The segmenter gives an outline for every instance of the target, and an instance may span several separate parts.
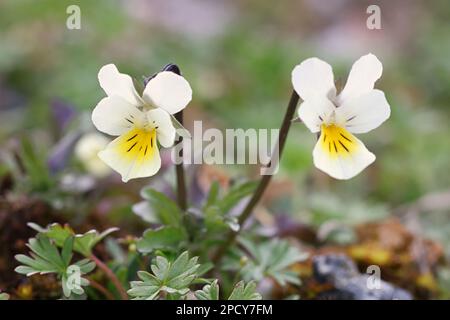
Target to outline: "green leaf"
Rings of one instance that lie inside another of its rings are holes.
[[[171,199],[164,194],[155,190],[151,188],[144,188],[141,192],[141,196],[148,201],[150,206],[154,211],[161,224],[168,226],[183,228],[182,219],[183,215],[177,204]]]
[[[233,290],[228,299],[229,300],[261,300],[262,296],[256,291],[256,284],[254,281],[250,281],[246,286],[244,281],[239,281],[235,286]],[[202,290],[198,290],[194,292],[195,297],[199,300],[219,300],[219,289],[218,280],[216,279],[210,284],[205,285]]]
[[[71,236],[66,239],[62,248],[62,252],[61,253],[62,259],[65,265],[69,265],[73,255],[72,256],[72,251],[74,242],[74,238],[75,237]]]
[[[207,262],[203,264],[199,267],[199,268],[197,272],[198,275],[200,276],[205,274],[209,271],[214,267],[214,264],[211,262]]]
[[[96,263],[88,259],[84,259],[75,263],[80,269],[83,274],[85,274],[89,273],[95,269],[96,267]]]
[[[263,277],[271,277],[281,285],[283,286],[287,283],[300,284],[300,280],[299,276],[289,269],[290,266],[307,258],[308,254],[300,252],[298,248],[290,245],[287,241],[275,239],[264,242],[258,245],[256,245],[245,239],[241,238],[239,241],[243,246],[247,250],[242,252],[242,255],[247,255],[246,251],[250,253],[250,255],[247,263],[241,270],[243,277],[248,280],[252,279],[258,281],[262,280]]]
[[[64,262],[56,247],[52,245],[47,237],[39,233],[36,238],[31,238],[27,245],[32,252],[30,254],[31,258],[25,255],[16,255],[15,259],[23,264],[23,265],[16,268],[16,272],[27,275],[28,276],[37,273],[43,274],[48,273],[60,273],[64,272],[67,266]]]
[[[81,254],[86,257],[90,256],[94,247],[98,243],[111,233],[117,231],[119,228],[110,228],[101,233],[95,230],[88,231],[84,234],[77,234],[67,225],[62,226],[57,223],[49,225],[47,228],[43,228],[38,225],[33,223],[29,223],[28,226],[41,233],[46,235],[50,239],[54,241],[58,247],[63,247],[66,240],[70,237],[74,237],[73,250]]]
[[[183,296],[189,292],[189,286],[198,275],[197,272],[200,266],[201,265],[197,263],[198,257],[189,258],[189,254],[186,250],[173,262],[169,261],[166,257],[161,256],[157,256],[154,264],[151,265],[151,269],[154,274],[144,271],[139,271],[138,276],[141,281],[134,281],[130,283],[131,288],[128,292],[129,295],[135,299],[144,299],[148,300],[157,299],[160,295],[161,292]]]
[[[49,238],[42,236],[38,235],[37,239],[33,238],[29,239],[29,243],[27,245],[36,255],[43,259],[53,263],[58,269],[63,270],[67,266],[62,259],[59,253],[57,248],[51,243]]]
[[[45,155],[37,154],[36,148],[28,138],[23,138],[21,142],[21,148],[20,157],[22,161],[23,166],[30,180],[31,187],[37,191],[44,191],[48,190],[52,186],[52,182],[48,168],[44,160],[46,157]]]
[[[219,183],[216,181],[214,181],[211,185],[206,201],[204,206],[205,208],[209,207],[213,205],[217,202],[219,194]]]
[[[88,286],[89,282],[81,276],[92,271],[95,267],[94,263],[87,259],[81,260],[74,264],[70,265],[73,255],[72,251],[75,240],[73,236],[67,237],[62,246],[61,253],[58,249],[55,241],[52,242],[45,234],[39,233],[35,238],[30,238],[27,246],[31,249],[30,256],[31,257],[21,254],[15,256],[16,260],[23,264],[14,269],[17,273],[29,276],[37,273],[42,274],[55,273],[61,280],[63,293],[67,298],[73,294],[78,295],[84,294],[84,290],[81,286]]]
[[[229,213],[240,201],[251,194],[254,190],[257,184],[256,182],[248,182],[234,185],[223,197],[219,197],[219,184],[215,181],[211,187],[204,205],[203,208],[203,216],[206,229],[211,236],[211,239],[224,232],[228,229],[235,231],[239,229],[236,217],[230,216]]]
[[[164,226],[157,229],[149,229],[145,231],[142,238],[138,240],[137,244],[137,248],[139,252],[146,254],[158,249],[164,250],[175,251],[179,247],[180,243],[186,240],[187,236],[185,230],[181,228],[168,226]]]
[[[210,284],[205,285],[202,289],[203,290],[198,290],[194,292],[195,297],[199,300],[219,300],[219,289],[218,280],[216,279]]]
[[[219,205],[223,213],[226,213],[239,203],[239,201],[253,193],[259,183],[255,181],[256,182],[246,182],[232,187],[226,195],[222,199],[219,203]]]
[[[259,294],[256,290],[256,282],[252,281],[251,281],[246,285],[244,281],[241,281],[237,283],[229,297],[228,300],[261,300],[262,298],[261,294]]]

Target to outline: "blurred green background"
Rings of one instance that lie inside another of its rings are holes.
[[[121,71],[138,78],[152,74],[169,62],[177,63],[193,87],[194,98],[186,112],[188,125],[195,119],[207,121],[221,128],[278,128],[291,91],[290,74],[293,67],[305,58],[316,56],[333,65],[336,79],[343,84],[353,62],[362,55],[372,51],[384,64],[383,76],[375,86],[385,92],[392,109],[391,118],[378,129],[361,137],[369,148],[377,155],[377,161],[356,178],[345,182],[332,180],[314,168],[311,157],[315,139],[301,123],[293,124],[277,181],[290,183],[293,190],[288,200],[278,203],[280,210],[290,212],[298,219],[318,224],[331,219],[351,224],[380,218],[400,212],[418,217],[423,231],[445,245],[446,251],[450,253],[450,108],[450,3],[446,1],[376,1],[381,9],[382,30],[369,30],[366,26],[368,1],[274,1],[249,0],[227,1],[187,0],[133,0],[127,1],[107,0],[85,1],[41,0],[1,0],[0,8],[0,149],[5,150],[11,138],[26,135],[35,141],[35,146],[43,152],[51,147],[51,139],[47,138],[51,118],[49,104],[54,99],[61,99],[81,112],[89,113],[104,94],[98,84],[97,73],[104,64],[115,63]],[[66,7],[75,3],[81,7],[81,30],[67,30],[66,25]],[[231,173],[249,171],[246,167],[223,167]]]

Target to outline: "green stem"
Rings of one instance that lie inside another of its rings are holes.
[[[91,286],[100,292],[109,300],[114,300],[114,297],[111,292],[110,292],[102,285],[96,281],[89,277],[87,279],[89,280],[90,286]]]
[[[94,261],[99,269],[101,269],[114,285],[119,293],[123,301],[124,300],[128,300],[128,295],[122,284],[113,271],[104,263],[97,257],[93,254],[91,254],[90,259]]]
[[[177,199],[179,206],[183,211],[187,211],[187,196],[185,178],[184,167],[182,162],[177,164],[176,165],[177,187]],[[176,114],[175,113],[175,117],[180,124],[183,125],[183,111],[181,111]],[[183,150],[181,147],[179,155],[182,160],[183,157]],[[180,137],[178,141],[179,144],[181,144],[184,138]]]
[[[238,234],[246,221],[251,215],[255,207],[263,195],[267,187],[271,180],[272,176],[273,175],[269,174],[263,176],[259,184],[252,197],[242,212],[238,219],[238,221],[240,228],[236,231],[229,231],[224,242],[218,249],[213,256],[212,261],[215,265],[219,262],[228,249],[235,241]],[[291,124],[294,117],[295,112],[299,99],[297,93],[293,90],[280,130],[280,134],[272,156],[276,153],[277,159],[272,158],[267,167],[272,167],[274,160],[280,160]],[[274,164],[278,166],[278,163]]]

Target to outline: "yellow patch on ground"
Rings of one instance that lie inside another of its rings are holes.
[[[357,146],[356,141],[352,134],[348,132],[345,128],[340,127],[333,124],[334,125],[322,125],[321,130],[320,140],[322,147],[325,152],[329,153],[331,157],[344,156],[348,156],[356,150]]]

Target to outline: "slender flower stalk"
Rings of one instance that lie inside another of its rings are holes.
[[[177,201],[179,206],[181,210],[186,211],[187,209],[187,195],[185,179],[184,167],[182,162],[177,164],[176,165],[177,187]],[[162,71],[167,71],[172,72],[180,76],[181,76],[181,71],[177,64],[170,63],[163,67]],[[174,115],[174,118],[178,121],[179,125],[183,126],[183,110],[181,110]],[[180,134],[178,141],[178,143],[183,144],[183,138]],[[179,154],[182,160],[183,157],[183,150],[182,147]]]
[[[238,219],[238,221],[240,228],[236,231],[230,231],[226,237],[225,241],[218,249],[215,253],[212,259],[212,263],[218,263],[226,252],[229,247],[233,244],[239,232],[242,228],[247,219],[251,216],[253,210],[263,195],[272,178],[271,174],[263,176],[259,184],[252,197],[242,212]],[[295,112],[299,99],[299,95],[294,90],[292,94],[282,123],[278,140],[272,153],[272,157],[267,167],[272,167],[273,163],[272,162],[280,159],[284,148],[287,137]],[[277,154],[277,158],[273,156]]]
[[[176,164],[177,187],[177,199],[179,206],[181,210],[186,211],[187,209],[187,196],[185,178],[184,167],[182,162]],[[176,114],[175,115],[176,120],[182,125],[183,125],[183,111],[181,111]],[[183,156],[183,149],[181,148],[179,156],[182,158]],[[182,143],[183,138],[184,137],[180,136],[178,142],[178,143]]]
[[[91,286],[100,292],[109,300],[115,300],[114,296],[102,285],[96,281],[89,277],[87,279],[89,280],[90,286]]]
[[[123,301],[124,300],[128,300],[128,295],[125,289],[120,281],[111,269],[96,256],[93,254],[91,254],[90,259],[94,261],[98,268],[102,270],[105,274],[111,281],[114,285],[119,293]]]

